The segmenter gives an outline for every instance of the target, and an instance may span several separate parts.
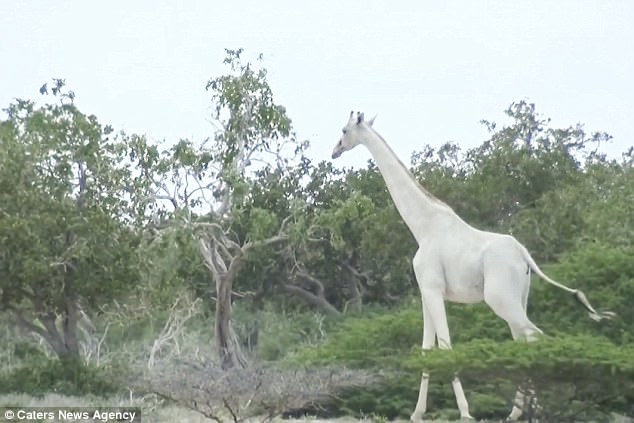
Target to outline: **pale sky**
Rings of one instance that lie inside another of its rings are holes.
[[[312,141],[311,158],[327,160],[351,109],[378,116],[375,127],[407,163],[412,151],[454,140],[464,148],[476,146],[488,137],[480,119],[505,122],[503,111],[514,101],[527,99],[558,128],[584,122],[588,131],[604,131],[614,135],[614,142],[604,149],[614,157],[634,144],[634,0],[512,1],[335,1],[247,0],[207,1],[128,0],[92,1],[7,0],[0,3],[0,107],[5,108],[13,98],[39,98],[39,86],[53,78],[65,78],[81,109],[125,132],[146,134],[150,140],[174,142],[181,138],[201,140],[211,135],[210,96],[204,89],[206,81],[229,71],[222,63],[225,48],[245,48],[245,59],[254,59],[262,52],[276,101],[286,107],[299,138]],[[335,162],[340,165],[364,164],[370,153],[357,149]]]

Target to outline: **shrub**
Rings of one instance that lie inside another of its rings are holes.
[[[23,393],[39,397],[52,392],[65,395],[74,395],[79,396],[89,394],[104,396],[117,391],[117,387],[110,376],[104,370],[92,365],[84,364],[80,359],[70,359],[62,360],[43,357],[37,354],[33,355],[28,354],[20,365],[0,374],[0,393]]]
[[[618,346],[606,339],[587,335],[546,337],[536,342],[526,343],[509,341],[500,343],[488,340],[480,340],[462,344],[449,351],[433,350],[422,356],[413,354],[405,365],[413,370],[426,370],[436,379],[450,380],[457,371],[468,391],[477,391],[478,395],[471,396],[474,417],[500,418],[505,415],[480,415],[480,409],[487,410],[478,402],[486,395],[496,394],[501,397],[512,398],[516,386],[529,387],[536,392],[539,407],[534,415],[544,421],[569,421],[593,419],[605,419],[612,412],[631,413],[629,407],[634,401],[634,349],[632,345]]]
[[[314,344],[322,341],[326,331],[337,317],[324,316],[318,313],[308,312],[290,312],[275,310],[272,304],[265,304],[261,310],[235,308],[232,318],[233,327],[244,349],[249,352],[259,360],[266,361],[273,361],[280,360],[289,353],[297,349],[303,344]]]
[[[420,371],[406,371],[403,366],[412,351],[419,351],[422,334],[421,310],[412,305],[394,312],[375,311],[359,316],[351,317],[339,322],[328,335],[325,342],[316,346],[307,346],[291,356],[291,360],[304,365],[321,366],[339,366],[374,370],[382,376],[371,387],[349,388],[340,393],[335,401],[324,407],[334,415],[350,415],[361,417],[373,414],[382,416],[389,419],[406,418],[415,403],[420,379]],[[445,403],[447,386],[434,386],[442,391],[436,398],[442,407]]]
[[[536,282],[529,303],[529,316],[547,333],[554,331],[565,331],[569,333],[583,332],[605,337],[618,344],[634,343],[634,333],[631,329],[634,324],[634,308],[632,302],[634,291],[634,247],[612,247],[593,243],[589,243],[570,253],[559,263],[548,267],[548,271],[554,278],[572,287],[583,290],[597,309],[613,311],[618,315],[610,321],[596,322],[588,319],[580,306],[569,294],[540,282]]]
[[[254,416],[264,417],[264,422],[280,414],[291,415],[313,410],[312,405],[319,401],[336,395],[342,389],[350,385],[365,386],[371,383],[373,379],[366,371],[333,369],[287,369],[260,363],[251,363],[244,368],[236,367],[224,370],[212,362],[202,366],[197,363],[179,362],[164,362],[138,379],[136,388],[144,392],[152,393],[198,412],[214,421],[241,421]]]
[[[605,338],[588,334],[569,336],[546,337],[534,343],[478,339],[456,343],[451,351],[433,350],[422,355],[419,348],[422,324],[419,311],[413,307],[382,314],[374,313],[341,321],[328,336],[323,344],[301,350],[292,357],[296,362],[313,365],[344,366],[373,370],[383,377],[371,387],[349,389],[340,394],[336,403],[328,407],[335,415],[352,414],[356,416],[375,414],[391,418],[406,418],[415,404],[422,370],[431,374],[428,399],[428,418],[458,418],[451,382],[456,371],[460,374],[474,416],[480,418],[499,419],[507,416],[517,387],[531,380],[531,386],[537,393],[543,421],[557,420],[604,418],[608,412],[629,413],[628,404],[634,403],[634,348],[630,345],[618,345]],[[467,308],[453,321],[466,325],[479,326],[487,320],[480,318],[485,311],[481,307]],[[502,325],[492,333],[501,333]]]
[[[328,335],[325,342],[321,345],[305,347],[292,356],[293,360],[304,364],[319,365],[330,365],[333,361],[343,365],[356,368],[381,368],[394,370],[399,368],[399,363],[416,345],[420,345],[422,337],[422,327],[421,312],[412,307],[386,313],[373,312],[359,316],[348,318],[339,322]]]

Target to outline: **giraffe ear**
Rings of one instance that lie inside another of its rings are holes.
[[[359,112],[357,116],[357,124],[361,124],[364,120],[364,114],[365,113]]]
[[[371,118],[371,119],[367,121],[367,124],[370,126],[372,126],[377,116],[375,114],[375,116]]]

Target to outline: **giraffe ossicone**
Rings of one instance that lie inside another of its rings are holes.
[[[587,310],[594,321],[612,317],[613,313],[596,311],[581,291],[570,288],[551,279],[541,271],[525,247],[512,236],[479,230],[466,223],[447,205],[425,190],[372,126],[374,119],[366,121],[363,113],[351,112],[348,122],[342,130],[342,135],[332,151],[333,160],[358,145],[364,145],[371,153],[400,215],[416,240],[419,247],[413,259],[414,272],[420,289],[423,312],[423,350],[431,349],[437,344],[440,349],[451,349],[451,343],[444,302],[473,303],[485,301],[496,314],[508,323],[513,339],[536,340],[542,331],[528,319],[526,311],[529,292],[531,271],[549,283],[572,294]],[[416,407],[411,417],[411,421],[421,421],[426,409],[429,374],[423,372]],[[469,408],[460,380],[456,375],[452,384],[461,418],[471,419]],[[521,416],[526,397],[518,390],[509,419],[516,420]]]

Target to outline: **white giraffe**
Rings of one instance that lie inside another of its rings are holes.
[[[440,349],[451,349],[451,344],[444,302],[473,303],[485,301],[497,315],[507,322],[514,339],[534,340],[543,332],[528,319],[526,312],[531,270],[547,282],[572,294],[589,311],[590,317],[596,320],[610,317],[612,313],[595,311],[581,291],[569,288],[547,277],[539,268],[525,247],[512,236],[479,230],[466,223],[447,205],[433,196],[420,185],[383,139],[372,127],[374,118],[365,122],[363,113],[352,113],[332,154],[333,159],[360,144],[367,147],[375,161],[398,211],[418,243],[419,248],[413,259],[413,267],[421,293],[423,313],[423,331],[422,350],[432,349],[437,341]],[[411,421],[421,421],[426,409],[429,374],[423,372],[416,407],[411,417]],[[464,392],[457,375],[452,383],[461,418],[472,419]],[[509,420],[516,420],[521,416],[525,397],[518,391]]]

